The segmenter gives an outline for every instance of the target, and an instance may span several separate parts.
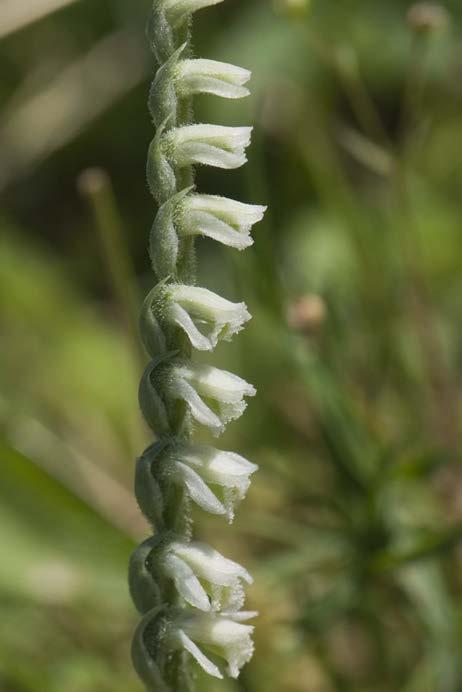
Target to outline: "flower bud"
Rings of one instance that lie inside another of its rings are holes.
[[[252,127],[232,127],[204,124],[195,124],[172,129],[164,136],[163,143],[165,155],[175,165],[180,168],[191,165],[202,164],[224,169],[235,169],[246,163],[245,149],[250,143]]]

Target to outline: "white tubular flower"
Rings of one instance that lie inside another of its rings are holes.
[[[251,76],[251,71],[229,64],[211,60],[201,59],[186,59],[180,61],[176,67],[176,83],[178,94],[183,97],[187,97],[202,93],[207,93],[230,99],[238,99],[248,96],[251,92],[243,85],[248,82]]]
[[[181,22],[187,16],[203,8],[219,4],[223,0],[161,0],[164,6],[164,8],[170,20],[175,23]]]
[[[166,319],[172,321],[186,333],[193,347],[199,350],[212,350],[217,344],[218,340],[230,340],[232,336],[240,331],[245,323],[251,318],[245,303],[233,303],[204,288],[171,284],[166,287],[167,303],[165,314]]]
[[[203,611],[216,611],[222,608],[226,610],[238,610],[242,607],[244,600],[244,592],[241,580],[250,584],[253,580],[250,575],[241,565],[226,558],[207,545],[195,542],[187,543],[175,541],[168,545],[160,559],[160,563],[165,574],[174,580],[176,589],[189,604]]]
[[[192,500],[204,510],[214,514],[226,514],[230,524],[234,517],[234,508],[237,503],[244,499],[250,485],[252,474],[258,470],[258,466],[250,462],[243,457],[233,452],[218,450],[212,447],[200,445],[183,445],[175,447],[170,453],[171,463],[170,475],[173,480],[185,487]],[[209,488],[209,484],[216,486],[219,496]]]
[[[243,413],[246,407],[245,396],[253,396],[257,393],[254,387],[241,378],[227,371],[193,362],[188,362],[176,366],[171,370],[171,375],[165,383],[166,393],[172,399],[183,400],[188,406],[194,419],[198,422],[212,429],[215,434],[221,433],[229,421],[236,419]]]
[[[250,234],[252,226],[262,220],[267,207],[265,206],[247,204],[219,196],[194,194],[189,194],[182,199],[177,221],[177,225],[181,235],[199,235],[208,237],[231,247],[242,250],[252,245],[253,240]]]
[[[230,677],[237,678],[242,667],[251,659],[254,648],[251,636],[255,627],[242,624],[241,620],[253,617],[255,613],[236,613],[236,617],[232,614],[217,616],[206,614],[198,614],[178,616],[176,622],[171,625],[167,637],[170,644],[176,648],[188,651],[205,671],[212,676],[222,679],[223,675],[218,666],[209,659],[198,646],[196,642],[200,643],[215,656],[222,658],[227,662],[227,672]]]
[[[245,149],[249,145],[252,129],[251,127],[232,127],[204,124],[195,124],[172,129],[165,136],[165,150],[167,155],[177,167],[181,168],[189,165],[202,164],[224,169],[233,169],[238,168],[246,163]]]

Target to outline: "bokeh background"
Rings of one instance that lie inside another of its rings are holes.
[[[212,97],[196,99],[198,121],[239,125],[256,124],[247,167],[235,172],[198,171],[199,189],[271,206],[265,221],[255,228],[255,247],[243,254],[199,241],[199,284],[248,303],[254,318],[245,332],[213,354],[213,363],[239,373],[259,388],[244,418],[231,425],[221,444],[261,465],[233,527],[197,513],[197,535],[250,568],[255,578],[248,605],[259,610],[255,657],[236,683],[197,679],[200,692],[460,692],[462,688],[462,472],[460,454],[462,419],[462,6],[459,0],[411,11],[408,0],[230,0],[197,16],[194,35],[197,54],[253,69],[252,96],[243,103],[223,102]],[[126,566],[131,549],[148,534],[131,492],[134,459],[150,439],[137,410],[137,385],[144,362],[136,334],[136,311],[153,281],[145,245],[155,209],[145,184],[145,156],[153,132],[145,103],[154,66],[143,35],[149,0],[0,0],[0,691],[10,692],[142,692],[129,661],[130,638],[137,619],[126,588]]]

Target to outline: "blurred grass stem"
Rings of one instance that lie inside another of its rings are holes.
[[[383,144],[389,144],[389,138],[379,113],[362,78],[356,53],[352,45],[346,45],[334,51],[310,30],[304,23],[302,27],[305,40],[308,46],[325,66],[334,72],[341,84],[346,97],[357,120],[364,132],[370,139],[379,141]]]
[[[409,68],[406,75],[401,109],[400,124],[401,131],[406,140],[406,136],[418,122],[424,94],[427,77],[427,60],[430,48],[431,34],[421,34],[417,33],[412,35],[411,54],[409,62]]]
[[[434,429],[437,437],[444,446],[456,447],[458,398],[447,372],[443,347],[436,323],[431,292],[425,275],[424,262],[424,250],[422,246],[411,186],[412,144],[415,138],[411,136],[413,129],[420,129],[425,88],[427,80],[427,61],[432,33],[414,33],[412,37],[411,55],[401,109],[401,128],[404,139],[401,151],[396,153],[394,184],[399,206],[401,210],[403,235],[401,246],[403,251],[405,265],[409,274],[409,293],[411,317],[414,321],[423,352],[429,375],[432,403],[430,407],[430,423]]]
[[[146,360],[141,348],[138,330],[138,318],[139,302],[135,287],[136,283],[134,269],[125,243],[121,217],[118,209],[110,179],[104,170],[97,168],[92,168],[83,172],[79,179],[79,189],[90,205],[101,246],[102,257],[105,264],[116,303],[120,309],[131,347],[136,366],[142,368]]]

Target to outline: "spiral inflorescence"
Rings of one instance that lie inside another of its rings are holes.
[[[199,234],[240,250],[252,244],[250,229],[263,215],[266,208],[212,195],[198,194],[194,185],[193,166],[208,165],[230,170],[246,163],[245,150],[250,140],[251,128],[193,124],[192,97],[201,92],[227,98],[242,98],[249,93],[245,85],[251,75],[247,70],[217,61],[193,59],[190,47],[190,18],[195,11],[223,0],[154,0],[148,25],[148,40],[159,66],[150,91],[149,108],[157,131],[149,149],[147,169],[148,185],[159,207],[149,238],[150,257],[158,282],[144,302],[140,322],[142,339],[150,360],[141,380],[139,397],[142,414],[158,439],[137,460],[135,490],[138,504],[154,529],[154,536],[141,544],[131,557],[129,581],[134,603],[143,617],[134,635],[132,654],[135,668],[149,690],[179,692],[192,689],[190,666],[191,656],[209,674],[221,678],[225,672],[235,678],[252,654],[251,626],[243,623],[254,614],[240,610],[244,602],[243,582],[251,583],[249,572],[210,547],[192,540],[191,504],[232,521],[235,504],[244,497],[256,466],[238,454],[192,443],[192,423],[204,425],[218,436],[228,422],[240,416],[245,408],[245,397],[255,395],[254,387],[232,373],[193,362],[192,348],[207,351],[236,334],[251,317],[244,303],[233,303],[195,284],[194,239]]]

